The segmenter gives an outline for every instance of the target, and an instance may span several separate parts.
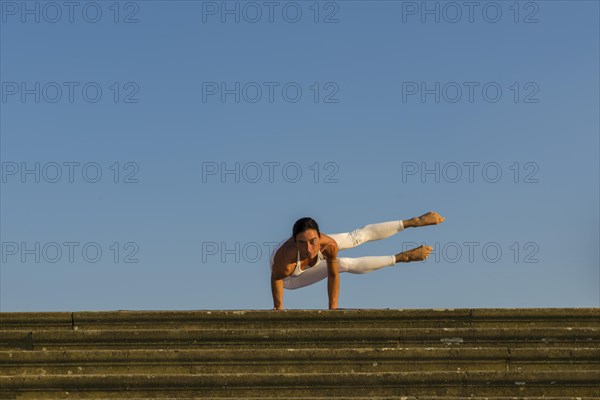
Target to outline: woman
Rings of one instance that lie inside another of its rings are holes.
[[[439,224],[446,219],[435,212],[429,212],[421,216],[409,219],[370,224],[350,232],[327,235],[321,234],[317,223],[310,217],[301,218],[294,224],[291,237],[279,243],[271,255],[271,285],[275,311],[283,309],[283,288],[295,289],[315,283],[328,277],[329,309],[338,309],[339,281],[339,272],[347,272],[357,274],[366,273],[401,262],[422,261],[428,257],[433,248],[425,245],[394,255],[386,256],[373,256],[354,258],[337,258],[338,251],[354,247],[366,242],[384,239],[407,228]]]

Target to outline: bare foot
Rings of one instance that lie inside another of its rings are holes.
[[[443,217],[435,212],[429,212],[427,213],[422,215],[418,217],[413,218],[415,225],[413,226],[418,227],[432,225],[436,225],[441,223],[446,219]]]
[[[430,253],[433,249],[433,247],[429,246],[422,245],[418,247],[413,249],[411,249],[406,251],[395,255],[396,259],[396,263],[401,262],[423,261],[428,257]]]

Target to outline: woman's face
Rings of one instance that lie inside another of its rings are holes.
[[[301,259],[308,258],[312,259],[317,256],[320,249],[320,239],[318,234],[315,229],[309,229],[296,235],[296,244],[298,248],[300,255]]]

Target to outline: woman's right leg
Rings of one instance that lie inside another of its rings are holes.
[[[348,249],[369,241],[384,239],[397,233],[403,230],[404,226],[402,220],[393,221],[371,224],[365,226],[346,233],[327,234],[335,240],[338,245],[339,250]]]

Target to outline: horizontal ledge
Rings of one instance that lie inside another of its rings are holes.
[[[588,342],[600,342],[600,327],[506,327],[486,328],[482,327],[464,328],[357,328],[350,329],[332,328],[307,328],[208,329],[86,329],[63,331],[50,330],[26,331],[2,331],[0,338],[0,345],[15,342],[29,343],[34,345],[69,343],[67,344],[120,343],[129,345],[138,343],[155,342],[168,343],[169,341],[195,343],[215,341],[225,343],[256,342],[263,343],[284,342],[300,340],[305,343],[311,343],[325,341],[337,342],[346,341],[350,342],[356,340],[369,342],[386,341],[433,341],[446,344],[459,344],[465,342],[476,342],[480,340],[499,340],[533,342],[549,342],[557,340]]]
[[[7,389],[42,389],[59,388],[64,390],[77,389],[160,388],[172,388],[243,387],[262,387],[266,388],[286,386],[309,387],[336,385],[340,387],[360,387],[441,385],[508,386],[533,386],[598,385],[599,371],[559,371],[546,372],[516,373],[478,371],[474,372],[389,372],[367,373],[309,373],[277,374],[276,378],[270,373],[243,373],[215,375],[211,374],[185,374],[159,375],[155,374],[91,375],[48,375],[26,376],[0,376],[0,387]]]
[[[67,312],[0,312],[0,326],[5,327],[11,325],[40,325],[51,324],[62,325],[126,323],[194,322],[245,321],[258,320],[262,322],[305,320],[324,321],[357,321],[362,320],[373,321],[410,319],[427,320],[445,318],[455,318],[475,320],[518,320],[523,319],[598,320],[600,316],[600,308],[458,308],[454,309],[349,309],[327,310],[287,310],[275,312],[271,310],[184,310],[180,311],[154,310],[85,311]]]
[[[524,361],[591,361],[600,365],[600,348],[533,348],[471,347],[450,348],[442,347],[416,347],[412,348],[338,348],[332,349],[324,348],[264,349],[163,349],[101,350],[0,351],[0,366],[17,365],[21,366],[44,363],[66,364],[73,363],[82,363],[88,365],[92,363],[150,363],[157,364],[207,362],[217,362],[228,363],[232,362],[249,363],[260,361],[284,361],[339,362],[357,360],[374,360],[403,362],[448,360],[453,361],[509,361],[513,362]]]

